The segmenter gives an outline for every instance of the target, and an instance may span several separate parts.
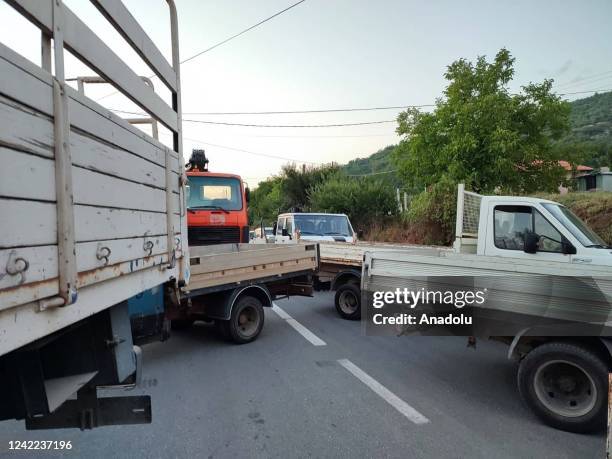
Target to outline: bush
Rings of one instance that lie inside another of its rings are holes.
[[[387,216],[397,214],[398,210],[394,188],[388,183],[372,177],[365,177],[359,178],[338,175],[312,188],[309,195],[312,212],[343,213],[347,214],[356,230],[362,230],[376,222],[380,222]]]
[[[411,201],[409,209],[404,215],[405,221],[413,227],[417,227],[413,231],[420,235],[424,244],[441,244],[446,245],[452,243],[454,234],[456,207],[456,185],[447,179],[439,182],[414,197]]]

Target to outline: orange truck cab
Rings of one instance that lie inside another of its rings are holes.
[[[244,186],[240,176],[232,174],[209,172],[204,150],[193,150],[192,156],[186,167],[186,173],[188,181],[186,191],[188,234],[188,242],[190,246],[229,243],[249,243],[248,211],[249,189]]]

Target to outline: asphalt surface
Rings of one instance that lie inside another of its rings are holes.
[[[505,359],[506,346],[492,342],[479,342],[476,349],[467,348],[464,337],[363,337],[359,323],[341,320],[334,311],[332,294],[326,293],[314,297],[277,301],[278,305],[326,345],[315,346],[272,310],[266,309],[266,324],[257,342],[241,346],[225,343],[209,325],[197,324],[190,330],[175,333],[168,342],[144,346],[144,385],[130,394],[151,394],[153,401],[153,421],[151,425],[106,427],[84,432],[74,429],[27,432],[21,422],[0,422],[0,456],[5,457],[43,457],[52,456],[103,458],[201,457],[206,458],[281,457],[524,458],[604,458],[605,442],[604,435],[581,435],[558,431],[541,424],[520,401],[515,384],[516,364]],[[8,451],[8,440],[70,440],[73,448],[64,452]],[[391,405],[402,402],[429,422],[418,424]],[[337,361],[345,359],[376,383],[366,384]],[[378,384],[395,396],[386,399],[374,390]]]

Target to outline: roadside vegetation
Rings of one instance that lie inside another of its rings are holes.
[[[612,246],[612,192],[574,192],[563,195],[539,193],[534,196],[555,201],[566,206],[582,219],[592,229],[610,245]]]
[[[612,122],[612,93],[593,96],[570,104],[552,91],[552,79],[524,85],[518,93],[509,89],[514,73],[514,59],[508,50],[502,48],[490,63],[483,55],[474,62],[460,59],[449,65],[445,74],[448,85],[431,112],[411,108],[399,114],[397,132],[402,138],[399,145],[386,147],[368,158],[356,159],[343,166],[332,164],[319,167],[301,168],[287,164],[280,174],[261,183],[252,193],[251,225],[271,225],[279,213],[294,210],[317,212],[346,213],[365,240],[449,245],[454,238],[456,185],[463,182],[467,189],[483,194],[542,195],[566,205],[582,218],[608,242],[612,244],[612,193],[572,193],[565,195],[554,194],[560,184],[564,184],[566,172],[558,166],[558,160],[567,160],[574,164],[609,165],[612,141],[608,127]],[[408,195],[409,207],[402,210],[396,199],[397,190]]]

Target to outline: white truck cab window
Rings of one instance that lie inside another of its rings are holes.
[[[288,217],[286,221],[286,226],[288,235],[292,235],[293,233],[293,219],[292,217]]]
[[[277,223],[276,234],[277,235],[279,236],[282,235],[282,231],[285,226],[285,218],[279,218]]]
[[[557,229],[536,209],[530,206],[496,206],[494,212],[494,241],[497,248],[509,250],[523,250],[524,246],[524,237],[526,232],[534,232],[540,236],[540,240],[538,246],[538,251],[561,253],[563,237]]]
[[[524,244],[524,236],[527,231],[533,231],[532,212],[530,206],[496,206],[494,212],[494,240],[496,248],[511,250],[523,250]]]
[[[539,251],[550,252],[555,252],[562,253],[562,236],[557,229],[554,228],[542,215],[538,210],[534,210],[534,229],[535,233],[541,236],[538,248]]]

